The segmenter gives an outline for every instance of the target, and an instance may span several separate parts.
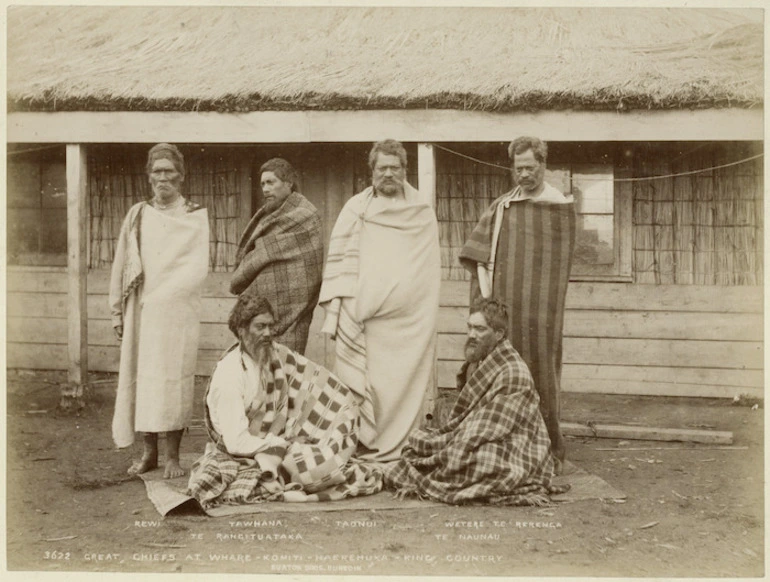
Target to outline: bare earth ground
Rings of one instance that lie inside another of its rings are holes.
[[[693,444],[601,439],[569,439],[569,459],[628,494],[625,504],[593,500],[542,508],[441,506],[415,510],[292,513],[215,519],[192,513],[161,518],[148,499],[140,479],[126,479],[125,470],[139,449],[115,451],[109,434],[115,386],[107,375],[94,375],[91,380],[108,379],[93,390],[88,406],[74,417],[56,413],[62,373],[9,372],[7,395],[7,567],[9,571],[198,572],[243,573],[441,575],[713,577],[755,577],[764,575],[763,408],[729,401],[565,394],[562,419],[578,422],[632,423],[658,427],[703,428],[734,431],[736,449],[721,450]],[[205,433],[194,427],[182,442],[183,452],[203,451]],[[199,378],[197,390],[203,394],[204,380]]]

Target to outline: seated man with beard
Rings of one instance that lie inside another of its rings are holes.
[[[358,445],[358,429],[363,412],[359,407],[364,398],[353,392],[327,370],[288,348],[272,341],[273,311],[267,299],[252,295],[241,295],[231,313],[227,324],[239,340],[219,361],[211,377],[205,400],[205,420],[210,439],[203,455],[193,466],[187,492],[207,508],[220,504],[242,504],[269,501],[299,502],[333,500],[375,493],[382,487],[381,473],[373,468],[350,460]]]
[[[559,487],[552,485],[554,466],[547,429],[539,410],[539,400],[529,369],[507,338],[508,310],[503,303],[491,298],[474,303],[468,321],[468,337],[465,348],[466,361],[458,374],[459,395],[445,423],[436,429],[422,428],[411,434],[398,462],[385,469],[385,483],[403,496],[412,495],[452,504],[483,503],[506,505],[544,505],[550,503],[549,495],[566,491],[569,486]]]

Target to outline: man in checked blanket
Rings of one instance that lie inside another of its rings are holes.
[[[203,455],[193,464],[187,492],[207,508],[220,504],[245,504],[266,501],[304,502],[333,500],[376,493],[383,487],[380,470],[350,460],[357,447],[361,396],[351,391],[327,370],[284,346],[272,341],[271,335],[275,320],[272,308],[267,300],[259,296],[245,295],[239,298],[229,318],[229,327],[239,340],[216,365],[205,397],[205,419],[210,438]]]
[[[483,299],[473,305],[468,320],[468,336],[465,346],[465,361],[458,375],[459,396],[446,421],[437,428],[421,428],[411,434],[399,461],[385,469],[385,483],[403,496],[413,495],[452,504],[483,503],[506,505],[544,505],[550,503],[550,495],[566,491],[570,486],[558,487],[551,483],[554,467],[547,430],[538,406],[539,400],[529,369],[507,338],[508,315],[506,305],[495,299]]]
[[[260,180],[265,202],[249,222],[240,239],[236,256],[236,267],[230,283],[230,293],[264,297],[272,304],[276,319],[273,332],[277,341],[295,351],[304,355],[314,309],[317,303],[321,286],[323,262],[323,236],[320,215],[316,207],[299,192],[299,175],[287,160],[273,157],[260,167]]]

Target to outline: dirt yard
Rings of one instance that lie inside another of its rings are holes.
[[[721,449],[704,445],[601,439],[568,439],[570,460],[628,494],[625,503],[592,500],[541,508],[469,507],[446,506],[415,510],[316,512],[218,519],[192,513],[161,518],[146,496],[143,482],[125,477],[125,469],[138,450],[114,450],[109,434],[115,386],[107,375],[98,376],[87,407],[73,417],[56,413],[62,373],[9,373],[7,387],[7,570],[14,571],[190,572],[324,574],[704,577],[756,577],[764,575],[763,408],[751,402],[565,394],[563,420],[734,431],[734,448]],[[183,452],[201,451],[206,440],[200,421],[183,440]]]

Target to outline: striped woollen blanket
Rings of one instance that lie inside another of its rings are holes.
[[[530,369],[540,400],[540,408],[548,430],[554,455],[561,461],[564,457],[564,440],[559,426],[563,333],[566,295],[576,236],[575,203],[557,204],[534,202],[530,200],[512,200],[509,194],[497,199],[482,216],[460,252],[460,262],[472,273],[471,302],[479,295],[477,264],[488,265],[489,257],[494,256],[493,296],[506,302],[509,308],[509,339]]]
[[[528,369],[509,341],[504,338],[478,366],[466,381],[467,362],[458,375],[458,384],[464,384],[445,426],[438,429],[420,429],[412,433],[399,461],[385,469],[385,484],[405,496],[413,495],[452,504],[485,503],[503,505],[544,505],[550,502],[549,495],[566,490],[552,485],[554,464],[549,449],[550,444],[546,428],[538,409],[538,398]]]
[[[323,367],[275,342],[267,377],[265,405],[256,409],[247,410],[251,433],[259,437],[279,436],[290,443],[287,448],[273,447],[252,458],[234,457],[227,452],[221,437],[213,427],[207,405],[205,413],[206,425],[211,439],[203,455],[193,464],[187,491],[206,508],[222,504],[246,504],[267,501],[303,502],[330,501],[376,493],[382,489],[382,475],[378,468],[351,459],[358,443],[357,433],[360,420],[358,409],[360,398]]]
[[[230,290],[233,294],[255,294],[267,298],[273,308],[276,320],[274,340],[300,353],[304,353],[314,309],[317,303],[321,285],[323,262],[322,226],[318,210],[300,193],[294,191],[276,211],[266,214],[264,207],[258,210],[247,226],[241,237],[236,258],[237,267],[231,279]]]

